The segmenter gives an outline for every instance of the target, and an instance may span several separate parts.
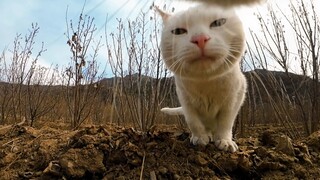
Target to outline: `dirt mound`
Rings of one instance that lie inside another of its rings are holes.
[[[319,144],[320,132],[316,132],[304,140],[292,142],[288,136],[278,134],[274,131],[266,131],[256,138],[241,138],[237,140],[240,150],[235,153],[230,153],[219,151],[211,143],[205,147],[190,145],[189,140],[189,133],[173,128],[156,127],[146,133],[140,132],[130,128],[124,128],[116,126],[96,126],[86,127],[76,131],[59,130],[47,127],[36,129],[27,126],[17,125],[0,132],[0,179],[57,179],[61,178],[68,179],[153,179],[194,179],[198,178],[205,179],[258,179],[262,178],[281,179],[297,178],[302,179],[312,179],[320,176],[320,151]]]

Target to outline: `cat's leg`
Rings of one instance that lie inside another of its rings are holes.
[[[207,130],[202,121],[200,117],[195,113],[191,111],[185,111],[184,114],[186,121],[190,130],[192,134],[190,140],[191,143],[195,145],[199,144],[202,145],[206,145],[213,139],[212,132]]]
[[[232,130],[234,122],[243,102],[245,97],[246,86],[245,79],[242,81],[244,82],[242,86],[235,99],[234,103],[230,102],[230,103],[225,105],[221,110],[216,120],[217,120],[217,125],[215,129],[214,130],[214,141],[216,146],[220,149],[226,151],[234,152],[239,149],[238,148],[237,144],[232,140]]]
[[[239,108],[235,108],[237,109],[225,109],[221,111],[217,119],[217,123],[216,127],[214,131],[214,142],[217,147],[221,150],[227,151],[234,152],[238,150],[238,146],[237,145],[232,139],[232,128]]]

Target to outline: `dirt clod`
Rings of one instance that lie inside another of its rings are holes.
[[[0,173],[4,179],[97,179],[176,179],[312,179],[320,177],[320,152],[319,143],[320,133],[315,133],[305,139],[293,140],[284,135],[273,131],[265,132],[259,137],[242,138],[238,140],[239,151],[232,153],[219,151],[212,142],[205,147],[190,145],[188,132],[175,129],[156,127],[148,132],[141,132],[131,128],[125,128],[112,125],[106,126],[92,126],[73,131],[61,130],[45,127],[38,129],[25,126],[15,126],[6,130],[11,133],[0,135]]]
[[[275,150],[280,151],[290,156],[295,156],[294,148],[292,144],[292,140],[287,136],[285,135],[283,135],[278,138],[278,143]]]
[[[78,149],[70,149],[60,157],[59,162],[61,166],[63,172],[65,172],[68,177],[79,178],[83,177],[87,174],[85,173],[94,174],[98,174],[102,175],[105,171],[106,169],[103,163],[103,153],[93,147],[86,147],[88,148]]]

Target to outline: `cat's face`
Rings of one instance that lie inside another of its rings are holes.
[[[200,78],[217,75],[226,72],[234,66],[234,64],[239,63],[245,45],[244,35],[241,22],[233,10],[224,9],[217,7],[212,7],[198,6],[189,9],[186,11],[171,15],[161,12],[164,24],[163,29],[161,42],[162,54],[167,67],[176,75],[188,78]]]

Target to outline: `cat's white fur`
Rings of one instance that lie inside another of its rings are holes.
[[[246,80],[240,69],[239,63],[245,47],[245,39],[241,22],[233,9],[214,6],[200,5],[179,13],[172,15],[157,9],[161,15],[163,20],[163,29],[161,39],[161,43],[162,55],[167,68],[174,73],[177,93],[181,106],[176,108],[165,108],[161,109],[162,112],[173,115],[183,114],[185,118],[192,135],[190,141],[194,144],[199,144],[206,145],[212,140],[218,148],[222,150],[234,152],[238,149],[237,145],[232,139],[232,128],[238,112],[244,100],[246,91]],[[188,32],[176,35],[172,32],[178,28],[183,28]],[[208,37],[201,45],[193,40],[199,37]],[[222,18],[222,25],[210,27],[211,23]]]
[[[210,5],[217,5],[225,7],[232,7],[237,6],[244,5],[246,6],[260,3],[268,1],[266,0],[180,0],[183,1],[187,1],[198,2]]]

